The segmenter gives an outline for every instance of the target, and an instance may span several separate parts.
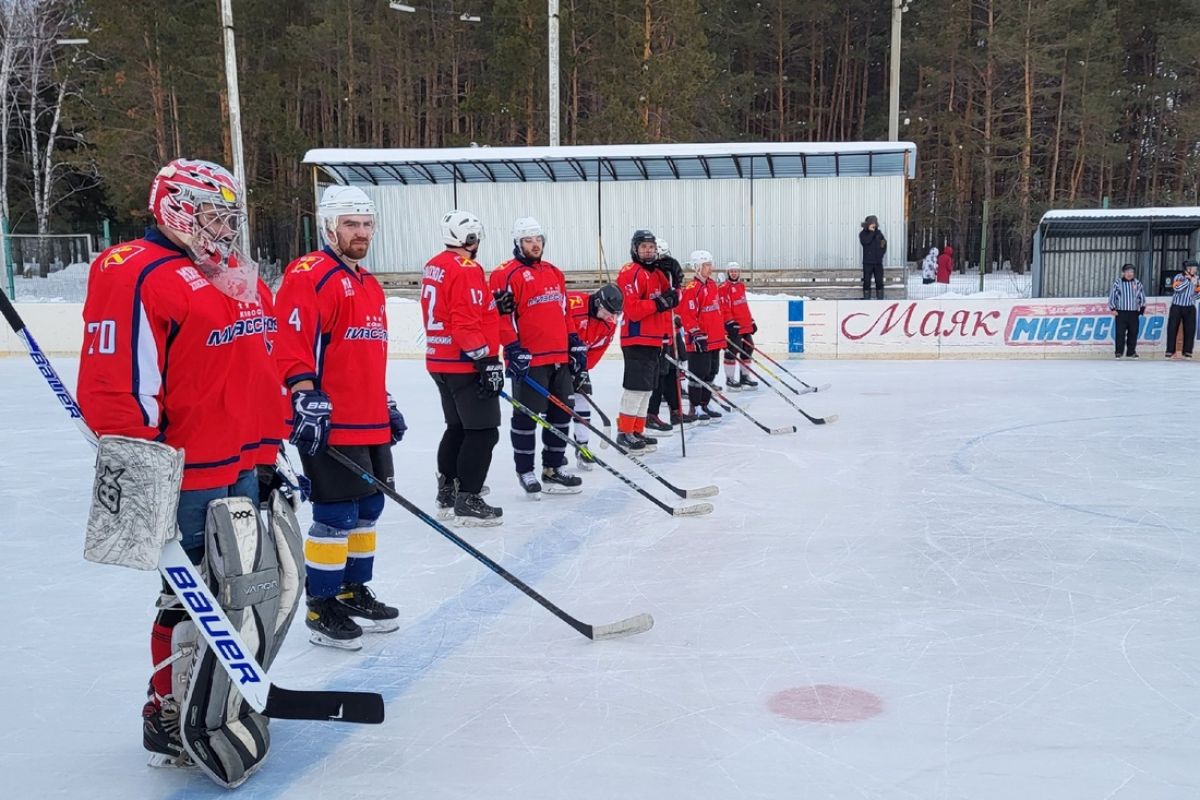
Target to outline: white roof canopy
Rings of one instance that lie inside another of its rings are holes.
[[[664,180],[907,175],[915,178],[916,145],[907,142],[780,143],[735,143],[635,144],[550,147],[477,147],[410,149],[339,148],[309,150],[303,163],[319,166],[339,182],[351,184],[423,184],[485,182],[489,183]]]

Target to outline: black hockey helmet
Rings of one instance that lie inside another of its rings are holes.
[[[631,238],[630,251],[631,258],[634,263],[650,264],[657,258],[657,254],[648,261],[644,262],[640,259],[637,252],[639,244],[647,242],[657,244],[655,235],[649,229],[638,229],[633,234]]]
[[[610,283],[604,285],[590,296],[591,307],[590,312],[592,316],[597,316],[596,312],[598,308],[603,308],[615,316],[621,314],[623,310],[623,292],[615,285]]]

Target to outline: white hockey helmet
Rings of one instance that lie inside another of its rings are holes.
[[[713,265],[713,257],[710,251],[703,250],[694,250],[689,257],[689,266],[694,270],[698,271],[701,266],[706,263]]]
[[[670,247],[667,241],[662,239],[656,239],[656,253],[658,257],[671,256]]]
[[[546,239],[542,226],[534,217],[524,217],[516,220],[513,225],[512,234],[514,245],[519,247],[520,240],[526,238],[541,238],[544,247]]]
[[[726,264],[725,271],[727,279],[735,280],[736,281],[740,275],[741,268],[739,263],[735,261],[731,261]]]
[[[473,213],[456,209],[448,212],[442,217],[441,224],[443,242],[448,246],[469,249],[473,247],[477,247],[484,237],[484,230],[481,221]]]
[[[340,216],[365,215],[376,216],[376,207],[370,197],[359,187],[340,185],[329,185],[323,191],[318,207],[318,217],[325,242],[333,249],[337,249],[336,230]]]

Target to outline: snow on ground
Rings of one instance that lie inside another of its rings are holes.
[[[979,275],[977,270],[965,273],[952,272],[949,284],[923,284],[920,269],[907,274],[907,295],[909,299],[946,298],[1026,298],[1032,295],[1032,275],[1028,273],[1021,274],[1008,271],[1002,271],[985,274],[983,288],[980,288]]]
[[[519,497],[506,435],[492,466],[490,500],[505,506],[505,526],[463,535],[565,609],[592,624],[652,612],[655,629],[631,639],[590,643],[394,504],[381,521],[376,590],[402,609],[399,632],[370,638],[360,654],[313,648],[298,620],[272,675],[284,687],[374,689],[386,695],[388,720],[378,727],[276,721],[268,763],[236,793],[238,798],[768,798],[793,797],[1009,800],[1014,797],[1162,799],[1200,796],[1194,749],[1200,705],[1200,586],[1192,443],[1162,425],[1194,397],[1196,376],[1189,363],[1081,361],[791,362],[808,383],[833,382],[832,390],[796,400],[812,413],[841,415],[835,425],[812,427],[767,390],[734,396],[767,424],[803,424],[792,436],[768,437],[738,417],[690,433],[685,461],[677,439],[667,438],[650,463],[680,485],[720,484],[711,517],[671,519],[600,470],[586,474],[584,494],[532,502]],[[0,768],[12,797],[225,798],[233,796],[196,773],[145,768],[139,716],[149,666],[147,640],[157,577],[83,562],[81,549],[92,456],[27,359],[0,359],[0,533],[5,545],[0,604],[9,611],[0,682]],[[411,425],[398,456],[398,490],[426,508],[432,507],[434,454],[441,427],[435,390],[417,361],[392,361],[388,380]],[[620,363],[603,363],[595,374],[598,401],[612,414],[617,410]],[[64,358],[58,365],[70,383],[77,365]]]
[[[37,276],[32,269],[33,265],[27,265],[25,275],[17,274],[13,279],[16,302],[82,302],[85,296],[89,269],[89,263],[75,263],[50,273],[44,278]]]

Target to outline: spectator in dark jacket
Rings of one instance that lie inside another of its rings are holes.
[[[953,268],[953,249],[951,245],[946,245],[937,259],[937,267],[936,282],[943,284],[949,284],[951,275]]]
[[[886,239],[878,225],[878,219],[874,214],[864,220],[859,236],[863,254],[862,259],[863,276],[862,283],[863,299],[870,299],[870,280],[874,277],[876,296],[879,300],[884,298],[883,273],[883,260],[887,245]]]

